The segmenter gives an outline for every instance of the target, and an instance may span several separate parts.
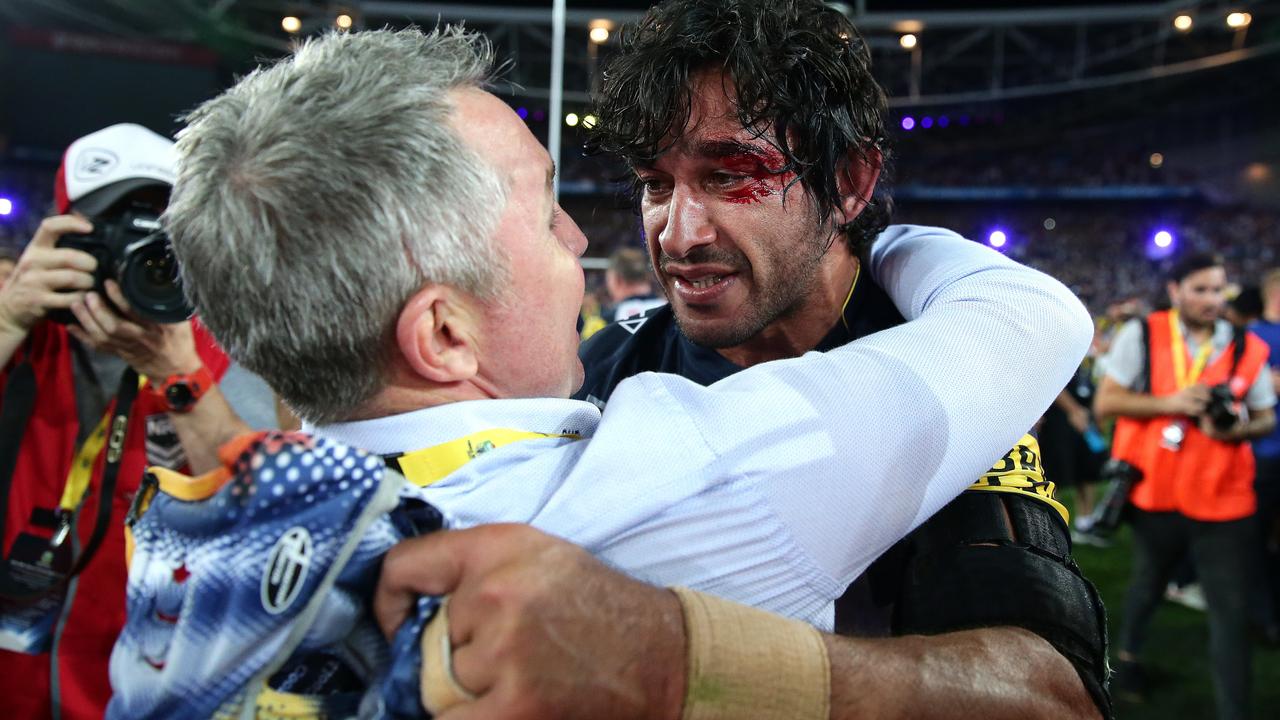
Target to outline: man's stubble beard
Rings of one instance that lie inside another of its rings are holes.
[[[804,246],[809,252],[791,254],[773,251],[770,257],[775,274],[768,288],[753,284],[754,296],[750,297],[746,314],[735,322],[719,328],[700,329],[686,322],[673,302],[673,314],[680,332],[694,344],[706,348],[719,350],[742,345],[758,335],[771,325],[795,315],[804,307],[815,286],[821,262],[832,245],[825,239],[814,238],[811,243]]]

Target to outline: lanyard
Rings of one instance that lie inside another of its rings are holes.
[[[859,261],[855,271],[855,275],[847,296],[841,308],[841,321],[844,325],[846,330],[850,330],[845,314],[848,305],[852,298],[858,282],[862,263]]]
[[[1169,316],[1174,370],[1177,387],[1180,391],[1196,382],[1199,378],[1208,362],[1212,349],[1212,338],[1199,349],[1189,374],[1186,366],[1188,351],[1177,311],[1171,310]]]
[[[412,483],[420,487],[426,487],[442,479],[477,457],[496,448],[522,441],[546,438],[559,438],[582,439],[576,434],[548,434],[499,428],[478,432],[434,446],[397,455],[383,456],[388,464],[399,471]]]

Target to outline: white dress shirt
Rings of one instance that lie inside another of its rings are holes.
[[[582,435],[585,439],[549,438],[520,442],[489,451],[421,493],[460,528],[490,522],[523,522],[581,545],[612,566],[653,584],[686,586],[831,628],[833,601],[876,557],[963,491],[1027,431],[1071,378],[1092,339],[1092,322],[1080,302],[1061,283],[944,229],[892,225],[875,243],[868,269],[909,322],[826,352],[754,366],[705,388],[675,375],[644,373],[619,384],[603,414],[590,403],[561,399],[487,400],[450,404],[384,418],[316,427],[313,432],[381,454],[416,450],[492,428]]]

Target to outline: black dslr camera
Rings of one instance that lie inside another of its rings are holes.
[[[1113,458],[1104,463],[1099,474],[1099,480],[1106,484],[1103,499],[1095,508],[1091,516],[1090,531],[1103,537],[1111,535],[1118,528],[1124,517],[1131,489],[1142,479],[1143,474],[1140,469],[1125,461]]]
[[[193,311],[183,293],[177,271],[178,267],[167,236],[161,228],[158,213],[142,204],[132,204],[115,213],[93,219],[94,231],[88,234],[66,234],[55,243],[57,247],[77,249],[93,255],[98,263],[95,272],[95,290],[118,312],[105,293],[105,281],[112,278],[118,283],[125,298],[139,316],[158,323],[172,323],[188,319]],[[64,324],[73,324],[77,321],[69,310],[56,310],[50,313],[51,319]]]
[[[1235,398],[1226,382],[1210,387],[1210,397],[1205,413],[1216,430],[1225,432],[1236,426],[1240,420],[1240,416],[1234,408]]]

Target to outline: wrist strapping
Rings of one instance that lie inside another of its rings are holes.
[[[687,642],[687,685],[682,720],[738,720],[749,717],[758,720],[828,720],[830,709],[830,664],[826,647],[819,632],[807,624],[683,588],[673,588],[683,608]]]

